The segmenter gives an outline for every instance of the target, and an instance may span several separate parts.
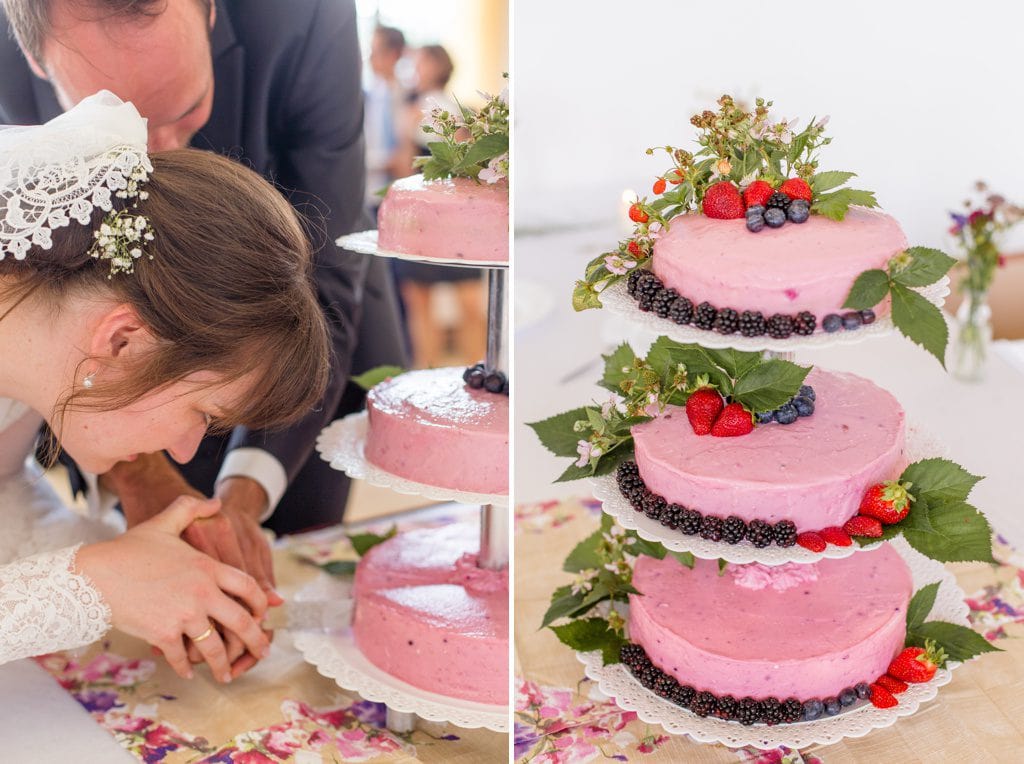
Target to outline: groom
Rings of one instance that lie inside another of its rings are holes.
[[[361,406],[361,395],[348,381],[349,371],[361,372],[383,363],[402,365],[404,355],[392,287],[384,261],[342,251],[332,243],[337,236],[370,226],[362,217],[364,179],[360,61],[354,0],[0,0],[17,42],[0,35],[0,124],[31,124],[46,121],[99,89],[107,89],[133,103],[149,121],[150,152],[190,145],[235,157],[276,182],[298,210],[314,220],[314,274],[321,303],[333,334],[334,366],[330,388],[317,409],[289,430],[271,433],[238,429],[224,437],[206,437],[196,457],[178,473],[163,454],[149,455],[102,476],[101,484],[118,494],[130,525],[158,513],[180,494],[197,492],[222,498],[218,521],[190,529],[186,538],[205,552],[247,571],[268,587],[273,581],[269,549],[258,528],[261,521],[281,533],[340,521],[348,491],[348,480],[319,457],[314,448],[317,435],[328,422]]]

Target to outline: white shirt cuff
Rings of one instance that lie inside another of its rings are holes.
[[[288,483],[286,470],[277,458],[266,451],[256,448],[242,447],[232,450],[227,454],[217,479],[217,484],[230,477],[247,477],[253,479],[262,486],[268,497],[268,505],[260,519],[261,524],[270,517],[287,488]]]

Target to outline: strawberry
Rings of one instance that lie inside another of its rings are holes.
[[[819,531],[820,536],[828,543],[844,547],[852,545],[852,540],[848,534],[841,528],[832,526]]]
[[[855,536],[877,538],[881,536],[883,531],[881,523],[877,519],[861,515],[857,515],[846,522],[843,527],[844,531],[851,536]]]
[[[695,434],[700,435],[705,435],[709,434],[716,419],[725,406],[723,398],[714,388],[705,387],[697,390],[687,399],[685,407],[688,419]]]
[[[826,541],[819,533],[813,532],[805,532],[797,535],[797,544],[813,552],[821,552],[825,550],[827,545]]]
[[[778,190],[788,196],[791,200],[796,199],[801,199],[811,203],[812,197],[812,191],[808,183],[804,180],[800,178],[792,178],[782,183]]]
[[[909,688],[907,683],[886,674],[881,676],[876,680],[876,684],[884,688],[894,695],[904,692]]]
[[[898,679],[911,683],[921,683],[931,680],[937,668],[945,663],[946,657],[944,651],[931,640],[927,640],[924,647],[910,647],[903,650],[889,665],[888,674]]]
[[[703,212],[707,217],[717,219],[726,219],[743,218],[745,211],[743,200],[737,187],[729,181],[721,181],[710,186],[705,193],[702,205]]]
[[[663,178],[659,178],[654,182],[652,190],[655,195],[659,195],[665,192],[666,188],[666,180]]]
[[[910,511],[914,497],[906,490],[913,484],[896,481],[889,481],[874,485],[868,488],[859,507],[859,514],[875,518],[884,524],[892,524],[897,523],[904,519]]]
[[[743,201],[748,208],[757,205],[766,205],[767,201],[775,191],[768,182],[761,180],[756,180],[749,185],[743,192]]]
[[[648,222],[649,218],[648,214],[643,209],[640,204],[635,203],[630,206],[628,214],[630,219],[634,222],[639,223],[644,223]]]
[[[712,436],[725,437],[742,436],[750,433],[753,429],[753,419],[750,413],[739,403],[735,402],[729,404],[724,408],[715,421],[710,431]]]
[[[640,256],[642,251],[638,242],[632,239],[627,246],[629,253],[636,257]]]
[[[879,708],[890,708],[898,705],[898,701],[890,692],[880,685],[876,683],[870,685],[871,693],[870,699],[872,704]]]

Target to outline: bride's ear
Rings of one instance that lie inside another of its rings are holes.
[[[144,352],[152,347],[153,337],[134,309],[130,305],[123,303],[114,306],[101,316],[92,333],[89,350],[92,357],[110,360],[121,359]]]

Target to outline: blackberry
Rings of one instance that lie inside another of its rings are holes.
[[[698,328],[708,330],[712,329],[715,320],[717,316],[717,310],[709,302],[703,302],[696,308],[692,323]]]
[[[756,519],[749,522],[747,526],[747,538],[755,547],[762,548],[769,546],[774,541],[774,536],[772,526],[766,522]]]
[[[736,715],[736,719],[744,725],[749,726],[757,723],[763,721],[763,711],[762,704],[758,701],[750,697],[746,697],[739,701],[739,708]]]
[[[795,545],[797,536],[797,531],[794,523],[788,520],[784,520],[775,524],[772,530],[776,544],[781,547],[790,547]]]
[[[649,492],[644,497],[642,504],[642,510],[645,515],[653,520],[660,521],[667,507],[667,503],[665,499],[659,495]]]
[[[635,495],[641,494],[645,487],[643,482],[639,475],[638,468],[635,462],[631,461],[627,461],[620,464],[617,469],[616,476],[616,481],[621,493],[627,498],[631,498]]]
[[[662,288],[656,293],[652,299],[652,311],[658,316],[662,318],[667,318],[669,314],[671,306],[678,296],[678,293],[673,289]]]
[[[653,690],[657,695],[663,698],[669,698],[674,690],[678,683],[675,678],[663,672],[655,682]]]
[[[639,666],[641,662],[647,659],[646,653],[643,647],[637,644],[630,642],[626,642],[620,649],[620,659],[624,665],[630,668],[634,666]]]
[[[647,689],[652,689],[660,676],[664,673],[660,669],[656,668],[649,660],[647,660],[631,670],[639,682]]]
[[[671,305],[667,317],[677,324],[684,325],[690,323],[694,315],[694,305],[687,297],[679,296],[675,300]]]
[[[701,524],[700,535],[703,539],[716,542],[720,541],[723,536],[723,521],[721,518],[709,515],[704,517]]]
[[[651,272],[645,271],[643,276],[638,280],[636,287],[635,296],[638,302],[638,306],[641,310],[646,312],[652,310],[654,298],[663,287],[661,281]]]
[[[740,315],[739,322],[739,330],[742,335],[748,337],[760,336],[764,334],[766,329],[766,323],[762,313],[758,311],[745,311]]]
[[[800,721],[803,717],[804,713],[804,707],[802,703],[794,697],[790,697],[784,701],[782,705],[783,721],[787,723],[792,723]]]
[[[798,335],[803,336],[808,336],[814,333],[817,325],[816,317],[811,313],[807,311],[802,311],[795,316],[793,320],[793,332]]]
[[[725,541],[730,544],[736,544],[741,542],[746,535],[747,529],[746,523],[740,518],[736,516],[730,516],[724,522],[722,536]]]
[[[764,722],[769,726],[773,726],[784,721],[784,716],[781,702],[776,698],[770,697],[762,700],[762,706],[764,718]]]
[[[690,706],[691,711],[701,717],[706,717],[716,712],[717,704],[717,699],[715,695],[706,691],[697,694]]]
[[[683,514],[688,511],[685,507],[677,504],[673,504],[668,506],[661,519],[661,524],[672,530],[678,529],[682,521]]]
[[[729,694],[718,698],[716,710],[714,714],[716,717],[727,720],[734,720],[739,710],[739,701]]]
[[[646,272],[645,270],[637,268],[632,269],[627,276],[627,291],[630,296],[635,296],[638,281],[642,274]]]
[[[737,331],[739,324],[739,316],[738,312],[730,308],[725,308],[718,312],[713,325],[714,330],[719,333],[725,335],[732,334]]]
[[[670,701],[684,708],[689,708],[696,695],[694,688],[688,685],[677,684],[669,698]]]
[[[649,491],[645,486],[641,490],[634,492],[631,496],[627,497],[633,509],[638,512],[642,512],[646,501],[651,497],[653,497],[653,493]]]
[[[776,191],[769,198],[766,203],[767,209],[776,208],[785,210],[790,204],[790,198],[784,193]]]
[[[702,514],[696,510],[684,508],[680,514],[678,528],[684,535],[694,535],[700,532],[702,524]]]
[[[766,332],[770,337],[778,339],[786,339],[791,336],[793,329],[793,322],[790,316],[783,314],[775,314],[766,321]]]

